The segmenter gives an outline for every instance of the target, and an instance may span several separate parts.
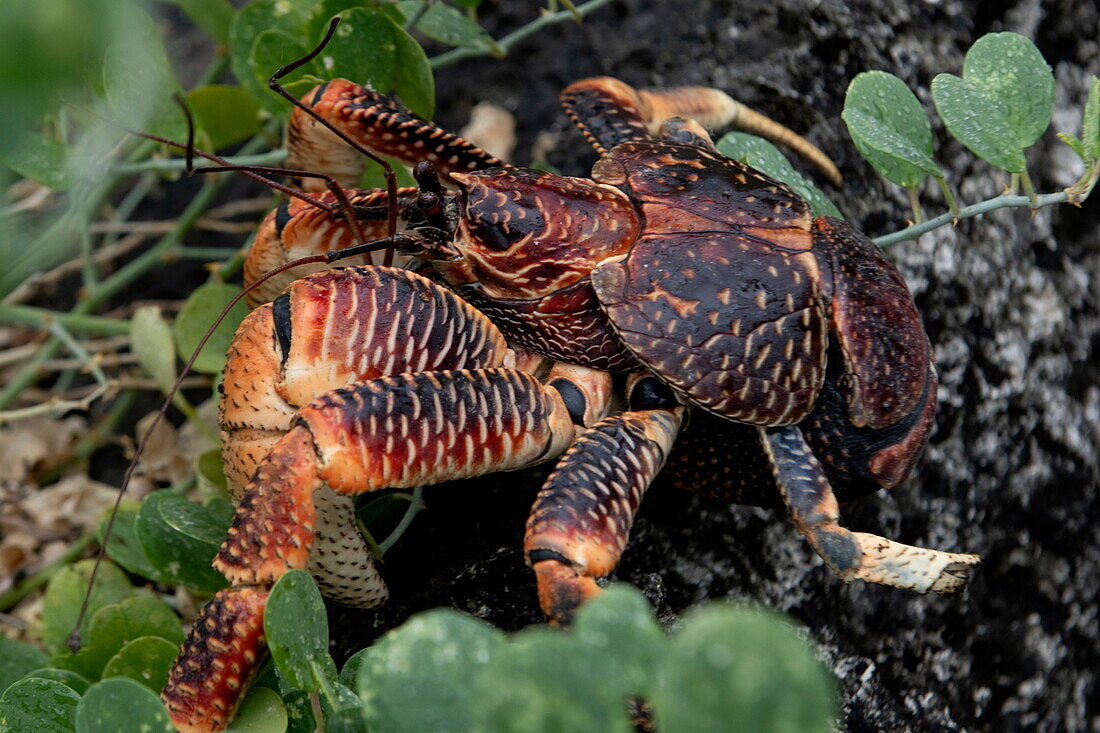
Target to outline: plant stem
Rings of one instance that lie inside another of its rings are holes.
[[[958,204],[954,195],[944,177],[936,175],[935,179],[944,197],[950,211],[953,215],[957,217],[960,211]]]
[[[67,329],[75,332],[99,335],[124,335],[129,333],[129,321],[98,316],[61,312],[30,306],[14,304],[0,304],[0,322],[15,323],[30,326],[48,331],[53,323],[59,323]]]
[[[960,209],[957,213],[949,212],[919,224],[907,227],[897,232],[873,239],[877,246],[886,246],[908,240],[915,239],[921,235],[959,219],[971,218],[997,209],[1011,207],[1023,207],[1038,208],[1071,201],[1071,188],[1060,192],[1035,196],[1031,199],[1027,196],[1006,194]],[[1088,188],[1081,193],[1072,192],[1078,203],[1088,196],[1096,182],[1093,177]]]
[[[505,36],[495,43],[500,50],[507,51],[531,35],[546,27],[566,21],[579,19],[612,1],[610,0],[591,0],[570,10],[565,10],[553,13],[547,13],[535,20]],[[492,49],[488,48],[457,48],[429,59],[432,69],[439,69],[469,58],[492,55]]]
[[[151,171],[160,172],[180,172],[186,170],[186,160],[182,158],[157,158],[131,163],[121,163],[110,170],[112,174],[118,176],[134,175]],[[288,157],[288,151],[284,149],[277,149],[265,153],[257,154],[242,154],[225,159],[230,165],[256,166],[271,166],[282,162]],[[199,166],[194,169],[200,172],[203,167]]]
[[[52,563],[31,575],[0,596],[0,611],[8,610],[36,589],[46,584],[51,577],[63,567],[81,556],[84,552],[95,540],[95,535],[90,533],[84,535],[70,546],[65,554]]]
[[[923,220],[923,214],[919,200],[916,186],[906,187],[913,216],[913,220],[914,224],[920,224]]]
[[[401,537],[408,528],[415,516],[424,506],[423,499],[423,487],[415,487],[409,500],[409,506],[397,526],[389,536],[379,544],[378,549],[383,554],[391,548]]]
[[[1038,200],[1030,177],[1025,168],[1025,170],[1020,173],[1020,180],[1024,193],[1029,200],[1033,209],[1038,208]]]

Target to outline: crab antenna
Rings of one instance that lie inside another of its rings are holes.
[[[186,168],[188,175],[194,176],[197,172],[210,173],[231,171],[235,172],[297,175],[301,177],[310,177],[322,179],[330,192],[334,195],[339,210],[348,222],[356,241],[364,241],[366,237],[353,211],[353,207],[341,186],[331,177],[323,174],[297,170],[272,168],[259,166],[234,166],[223,160],[221,165],[196,169],[193,164],[195,127],[192,112],[181,94],[175,93],[172,98],[181,108],[186,119],[188,130],[186,157]],[[309,202],[316,205],[322,203],[310,196]],[[325,207],[326,212],[333,213],[333,207]]]
[[[125,473],[110,517],[104,530],[96,560],[90,575],[77,620],[66,641],[66,645],[75,654],[81,647],[81,626],[87,611],[98,570],[104,558],[123,496],[127,490],[135,469],[153,433],[165,415],[169,406],[182,386],[183,381],[189,374],[198,356],[217,328],[229,313],[248,293],[270,278],[287,270],[306,264],[329,263],[342,258],[382,249],[392,248],[405,238],[386,237],[372,242],[363,243],[344,249],[298,259],[273,269],[242,289],[226,306],[201,339],[168,392],[153,420],[140,439]]]
[[[340,21],[338,16],[331,20],[327,33],[319,44],[307,55],[280,68],[268,79],[268,87],[310,116],[358,152],[382,166],[385,174],[389,208],[387,235],[393,237],[397,232],[396,175],[389,163],[338,129],[303,102],[292,95],[280,84],[279,80],[314,59],[329,43]],[[391,264],[392,252],[387,252],[385,265]]]

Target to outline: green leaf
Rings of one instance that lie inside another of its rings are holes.
[[[843,218],[840,212],[827,196],[808,179],[792,167],[788,159],[770,142],[761,138],[741,132],[729,132],[718,141],[717,148],[722,154],[745,163],[786,184],[805,200],[815,215],[825,215]]]
[[[259,103],[241,87],[213,84],[190,91],[187,96],[189,105],[195,115],[199,128],[208,135],[213,149],[217,150],[249,138],[262,130],[262,123],[260,116],[261,108]]]
[[[655,620],[649,603],[637,589],[625,584],[615,584],[608,587],[604,593],[582,606],[577,613],[571,637],[586,653],[608,662],[607,673],[619,687],[613,694],[629,695],[648,694],[652,686],[657,665],[666,652],[668,640]]]
[[[314,733],[317,727],[313,711],[311,694],[301,690],[293,690],[283,694],[283,700],[286,707],[288,723],[286,733]]]
[[[75,181],[72,171],[68,164],[70,148],[61,141],[44,130],[36,130],[25,135],[19,145],[3,150],[0,154],[0,162],[20,175],[35,181],[56,191],[63,191],[71,188]]]
[[[1058,133],[1058,137],[1075,152],[1082,161],[1087,165],[1091,159],[1082,142],[1075,136],[1069,133]]]
[[[145,686],[133,680],[122,677],[105,680],[92,685],[76,707],[76,733],[104,733],[108,731],[132,731],[144,733],[175,733],[163,704],[157,695]]]
[[[31,671],[24,676],[23,679],[40,679],[51,680],[62,683],[67,686],[79,695],[81,695],[87,690],[91,683],[88,679],[70,670],[46,667]]]
[[[273,731],[286,731],[288,724],[288,712],[277,692],[265,687],[253,686],[249,691],[226,733],[269,733]]]
[[[169,138],[180,139],[186,135],[186,124],[183,114],[171,97],[182,90],[170,67],[157,24],[144,13],[134,15],[138,22],[137,32],[107,49],[103,67],[104,92],[109,105],[120,123],[132,129]]]
[[[431,119],[434,109],[434,81],[429,63],[420,45],[381,9],[352,8],[340,12],[341,22],[332,40],[320,58],[325,78],[344,77],[361,84],[369,84],[382,93],[395,92],[411,111],[427,119]]]
[[[261,104],[271,112],[279,116],[287,116],[292,106],[273,92],[268,90],[267,83],[270,76],[282,67],[306,55],[310,50],[299,36],[288,31],[273,28],[264,31],[258,35],[253,43],[249,59],[254,84],[266,91],[260,98]],[[305,75],[322,73],[315,60],[284,77],[280,82],[288,86]]]
[[[232,518],[209,506],[201,506],[164,489],[150,494],[143,503],[136,522],[137,536],[150,562],[158,571],[173,582],[206,592],[214,592],[229,585],[224,577],[210,566],[225,536]]]
[[[225,499],[228,495],[228,480],[224,472],[220,449],[214,448],[199,454],[196,458],[194,467],[198,482],[198,494],[205,499]]]
[[[95,561],[90,559],[63,568],[51,578],[44,595],[41,628],[42,638],[47,651],[55,654],[66,649],[65,643],[77,620]],[[93,615],[102,607],[134,596],[137,592],[130,584],[124,573],[111,562],[103,562],[99,569],[81,629],[82,638],[86,642]]]
[[[288,104],[267,87],[267,78],[278,69],[278,64],[269,68],[261,75],[256,74],[252,63],[253,47],[259,35],[268,30],[282,30],[295,33],[309,23],[313,2],[289,2],[285,0],[258,0],[242,7],[234,16],[230,25],[229,38],[230,63],[232,71],[243,88],[272,113],[283,116],[289,112]],[[301,34],[294,37],[293,44],[300,44]]]
[[[932,139],[929,121],[916,97],[901,79],[880,70],[858,74],[848,87],[842,116],[857,148],[866,160],[882,175],[899,186],[915,187],[929,175],[940,176],[939,170],[932,158]]]
[[[940,74],[934,78],[931,88],[935,105],[949,132],[975,154],[995,167],[1014,173],[1021,173],[1026,168],[1026,160],[1013,132],[1004,108],[984,95],[974,84],[962,78],[949,74]]]
[[[134,312],[130,325],[131,350],[146,373],[151,376],[163,392],[167,393],[171,388],[177,376],[175,351],[173,347],[172,328],[156,306],[141,306]]]
[[[44,652],[29,644],[12,639],[0,634],[0,695],[10,685],[31,671],[44,666],[47,662],[48,658]]]
[[[16,732],[53,733],[72,733],[80,696],[65,684],[52,680],[34,678],[17,681],[9,687],[0,698],[0,730]]]
[[[1083,116],[1082,131],[1082,143],[1087,154],[1094,159],[1100,159],[1100,78],[1092,77],[1089,94],[1087,99]]]
[[[140,504],[132,501],[124,501],[119,508],[107,547],[107,555],[128,571],[152,580],[169,584],[150,562],[136,535],[136,525]],[[106,509],[98,527],[98,535],[101,542],[110,518],[111,509]]]
[[[442,2],[435,2],[430,4],[417,23],[415,28],[432,39],[454,47],[483,48],[488,47],[491,38],[485,30],[459,10]],[[416,17],[424,5],[423,0],[403,0],[397,3],[397,8],[409,19]]]
[[[206,283],[198,288],[188,297],[176,319],[173,328],[177,349],[181,359],[188,360],[206,332],[215,321],[229,302],[242,291],[238,286],[222,283]],[[194,371],[208,373],[221,372],[235,330],[248,313],[248,307],[242,298],[230,311],[211,336],[193,366]]]
[[[102,678],[127,677],[144,685],[154,692],[159,693],[166,683],[169,671],[179,651],[179,645],[157,636],[142,636],[128,643],[106,663],[102,673]]]
[[[233,7],[225,0],[162,0],[160,1],[178,6],[194,23],[208,33],[217,41],[222,44],[228,43],[229,37],[229,29],[234,13]]]
[[[101,678],[108,662],[131,642],[141,637],[154,636],[165,640],[176,649],[184,638],[178,618],[168,606],[157,598],[140,596],[119,603],[107,605],[96,611],[92,619],[84,646],[76,655],[58,657],[53,660],[55,664],[76,672],[90,680]]]
[[[438,609],[418,614],[397,629],[386,634],[371,647],[358,653],[349,660],[341,674],[341,680],[347,683],[354,681],[363,702],[365,716],[373,730],[385,730],[397,733],[423,731],[460,733],[477,729],[471,716],[471,704],[479,695],[478,677],[504,645],[504,634],[483,622],[451,609]]]
[[[328,624],[324,603],[311,576],[304,570],[294,569],[283,575],[273,587],[267,602],[264,617],[264,629],[271,654],[280,672],[294,687],[311,692],[319,691],[323,680],[319,680],[317,670],[332,665],[328,653]]]
[[[975,41],[964,58],[963,78],[972,83],[988,98],[997,102],[1005,111],[1008,124],[1020,148],[1027,148],[1037,140],[1048,127],[1053,109],[1055,81],[1051,70],[1040,52],[1030,40],[1016,33],[1005,32],[988,34]]]
[[[1015,33],[994,33],[981,37],[969,50],[965,58],[962,78],[947,74],[938,75],[931,84],[934,102],[950,133],[974,153],[994,166],[1013,173],[1022,173],[1026,165],[1023,150],[1035,142],[1049,126],[1053,104],[1054,78],[1041,54],[1031,41]]]
[[[774,613],[719,604],[709,604],[688,613],[683,627],[675,636],[660,668],[660,684],[652,698],[657,729],[689,733],[719,730],[831,732],[838,713],[834,680],[809,647],[783,619]]]

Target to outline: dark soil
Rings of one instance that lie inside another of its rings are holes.
[[[1100,438],[1099,195],[1083,209],[1010,210],[963,223],[889,249],[911,285],[935,349],[942,381],[936,431],[910,480],[844,509],[847,526],[916,544],[983,554],[985,562],[962,598],[921,597],[882,587],[846,586],[825,568],[779,512],[719,505],[686,494],[655,492],[646,499],[616,579],[642,588],[665,623],[704,599],[756,601],[790,613],[809,630],[840,681],[847,730],[1100,730],[1100,621],[1096,595],[1100,582],[1100,502],[1096,447]],[[521,133],[517,158],[523,163],[537,132],[562,132],[551,161],[566,173],[583,175],[595,158],[556,107],[557,90],[576,78],[609,73],[637,85],[692,83],[716,86],[803,133],[837,161],[846,180],[843,190],[828,190],[850,220],[873,236],[895,230],[908,215],[903,191],[880,179],[858,158],[840,118],[847,82],[861,70],[887,69],[914,87],[931,110],[927,86],[939,71],[959,72],[966,47],[987,31],[1014,30],[1034,38],[1054,69],[1058,84],[1054,130],[1078,132],[1089,74],[1100,73],[1099,14],[1092,2],[893,2],[883,0],[755,3],[694,0],[662,3],[627,0],[600,10],[579,27],[568,23],[540,33],[516,50],[513,61],[474,60],[439,73],[441,121],[458,127],[475,101],[491,100],[515,112]],[[418,610],[441,605],[457,607],[511,630],[541,621],[533,580],[519,550],[526,513],[546,469],[429,489],[428,508],[389,556],[384,567],[394,600],[378,613],[332,610],[337,656],[349,654]],[[938,159],[965,203],[997,195],[1005,179],[936,130]],[[1050,191],[1071,184],[1081,172],[1074,155],[1050,134],[1028,156],[1037,188]],[[516,27],[536,12],[532,3],[503,3],[485,13],[498,31]],[[929,211],[942,211],[939,193],[928,187],[921,193]]]

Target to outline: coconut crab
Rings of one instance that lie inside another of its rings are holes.
[[[240,506],[215,565],[233,584],[204,607],[170,674],[163,698],[180,730],[220,730],[228,724],[264,653],[262,613],[270,585],[289,569],[309,567],[328,596],[367,609],[384,601],[387,593],[352,519],[351,496],[369,491],[422,485],[560,460],[534,502],[523,550],[535,574],[541,607],[552,622],[564,625],[618,563],[643,494],[665,465],[662,481],[741,503],[783,504],[810,545],[845,582],[856,579],[923,592],[958,593],[979,557],[909,546],[841,526],[838,504],[898,483],[909,473],[927,438],[935,408],[936,378],[931,349],[908,290],[894,266],[861,234],[840,220],[818,217],[788,187],[717,153],[703,124],[723,125],[742,113],[722,92],[694,88],[641,92],[611,78],[573,83],[561,96],[567,112],[601,155],[589,180],[512,167],[352,81],[332,80],[305,95],[287,133],[296,164],[345,182],[356,177],[358,157],[348,141],[417,164],[419,188],[399,190],[400,205],[378,192],[344,194],[357,211],[305,225],[311,210],[296,202],[283,204],[262,226],[248,268],[257,273],[299,251],[326,251],[382,234],[381,220],[349,221],[382,202],[399,211],[405,229],[387,240],[423,263],[416,271],[368,264],[314,273],[259,294],[262,304],[240,325],[227,361],[220,414],[224,465]]]

